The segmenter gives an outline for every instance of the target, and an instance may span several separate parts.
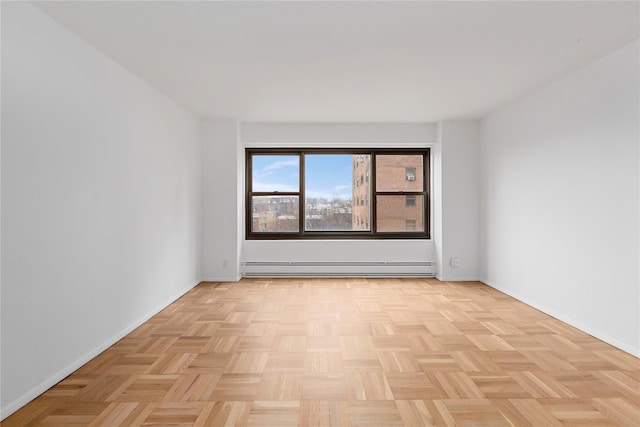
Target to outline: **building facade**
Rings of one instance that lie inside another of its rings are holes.
[[[372,194],[371,181],[371,159],[369,155],[353,155],[353,179],[352,222],[354,230],[371,230],[371,197],[376,197],[376,231],[391,232],[416,231],[424,231],[424,201],[422,195],[404,195],[403,192],[422,192],[424,183],[423,155],[394,155],[376,155],[376,193],[391,192],[399,194]]]

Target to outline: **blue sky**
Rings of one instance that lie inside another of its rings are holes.
[[[352,155],[306,155],[305,160],[306,180],[306,197],[324,197],[329,199],[335,196],[345,199],[351,199],[352,193]],[[275,156],[255,155],[253,159],[253,191],[298,191],[299,175],[298,156]]]

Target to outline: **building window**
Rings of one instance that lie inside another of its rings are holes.
[[[405,170],[405,176],[407,181],[415,181],[416,179],[416,168],[414,167],[406,167]]]
[[[383,238],[429,238],[428,192],[429,188],[429,149],[246,149],[246,239],[303,239],[344,238],[352,239]]]

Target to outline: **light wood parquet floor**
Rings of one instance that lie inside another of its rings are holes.
[[[3,422],[3,426],[145,425],[200,426],[246,425],[253,426],[482,426],[640,426],[640,360],[478,282],[450,283],[427,279],[244,279],[238,283],[202,283],[143,325]]]

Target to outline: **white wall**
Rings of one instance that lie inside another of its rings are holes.
[[[639,45],[637,41],[488,117],[482,122],[482,247],[485,282],[597,337],[631,353],[640,355],[639,199],[639,61]]]
[[[202,141],[203,147],[202,160],[203,182],[203,233],[202,256],[202,278],[207,281],[238,281],[240,277],[240,263],[241,237],[244,214],[242,210],[243,202],[243,172],[244,159],[238,141],[238,123],[234,120],[209,120],[202,123]]]
[[[203,180],[203,219],[202,274],[203,280],[214,281],[237,281],[246,269],[242,265],[248,262],[278,262],[335,261],[374,262],[379,261],[402,262],[426,262],[435,260],[435,250],[432,240],[374,241],[325,241],[248,241],[244,239],[244,190],[245,186],[244,151],[245,147],[281,147],[285,146],[342,147],[374,146],[383,147],[425,147],[435,143],[437,136],[437,126],[429,124],[313,124],[239,123],[234,120],[209,120],[203,122],[202,132],[203,150],[202,160]],[[367,271],[368,266],[349,271]],[[408,271],[416,271],[417,267],[408,267]],[[303,271],[289,268],[291,272]]]
[[[431,146],[437,142],[437,126],[432,124],[291,124],[242,123],[240,127],[240,143],[245,147],[392,147],[402,148]],[[343,240],[328,241],[324,240],[290,241],[244,241],[243,243],[242,263],[283,261],[296,262],[318,261],[323,262],[339,261],[344,262],[435,262],[435,250],[433,240],[368,241],[358,240],[347,241]],[[361,266],[349,267],[348,271],[353,274],[387,274],[419,271],[420,267],[391,265],[384,267]],[[325,267],[312,266],[303,271],[325,273],[337,272],[340,268],[333,266]],[[288,271],[299,272],[304,269],[289,268]]]
[[[200,154],[199,121],[28,3],[2,2],[2,236],[1,417],[5,417],[74,370],[199,282],[200,220]]]
[[[422,124],[414,123],[365,123],[259,123],[245,122],[240,125],[240,138],[243,145],[247,147],[358,147],[425,147],[436,142],[437,138],[437,125],[426,123]]]
[[[439,125],[431,124],[327,124],[239,123],[233,120],[216,120],[203,123],[203,279],[215,281],[236,281],[244,272],[253,271],[245,264],[259,262],[330,262],[335,261],[409,263],[444,261],[439,263],[438,276],[444,280],[475,280],[479,278],[479,222],[478,218],[479,190],[479,121],[447,121]],[[313,240],[301,241],[253,241],[244,239],[244,147],[280,147],[431,147],[433,160],[432,240],[376,241],[346,240],[328,241]],[[382,273],[423,271],[423,267],[390,265],[375,271]],[[312,271],[337,271],[335,266],[322,267],[310,266],[306,270],[290,267],[284,269],[293,273]],[[360,274],[378,268],[366,265],[348,270]],[[462,266],[455,268],[449,266],[450,257],[459,257]]]
[[[436,268],[437,273],[436,276],[441,280],[443,279],[442,275],[444,258],[443,249],[443,189],[443,174],[442,170],[443,160],[443,152],[441,140],[442,127],[438,126],[438,132],[437,136],[438,142],[431,149],[430,153],[432,170],[431,183],[432,191],[431,198],[432,212],[431,223],[433,232],[431,236],[433,240],[434,244]]]
[[[443,240],[438,242],[439,254],[438,279],[448,281],[465,281],[480,280],[479,249],[480,222],[478,217],[479,205],[479,177],[479,121],[475,120],[457,120],[439,122],[439,149],[436,153],[436,159],[438,163],[435,195],[438,205],[436,220],[436,234]],[[458,266],[452,266],[450,261],[454,258],[458,260]]]

